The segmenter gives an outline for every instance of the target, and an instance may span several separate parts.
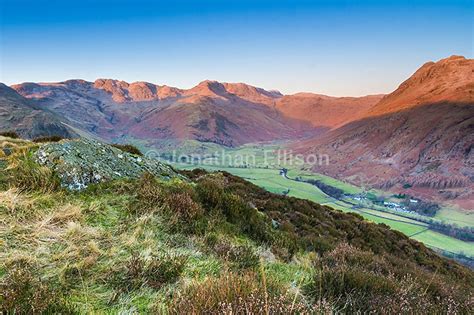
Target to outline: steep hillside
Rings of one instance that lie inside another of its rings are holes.
[[[76,134],[69,128],[55,115],[40,108],[33,102],[21,96],[14,90],[0,83],[0,132],[13,131],[26,138],[34,138],[46,136],[59,136],[68,138],[72,137]]]
[[[80,80],[74,80],[58,83],[28,83],[12,86],[23,96],[37,100],[44,107],[66,118],[73,123],[75,127],[93,134],[107,140],[119,140],[124,137],[147,141],[151,145],[158,145],[163,140],[197,140],[232,146],[239,145],[250,142],[287,139],[293,139],[320,132],[321,129],[312,127],[309,123],[286,117],[276,110],[266,105],[282,96],[277,92],[272,92],[242,84],[221,83],[213,81],[204,81],[192,89],[184,90],[142,82],[128,83],[121,81],[99,79],[93,83]]]
[[[296,146],[300,152],[310,153],[329,154],[331,164],[314,167],[315,170],[339,177],[349,178],[356,182],[389,189],[400,190],[401,186],[410,187],[410,192],[416,195],[433,197],[441,199],[453,199],[465,208],[473,209],[474,153],[472,149],[474,141],[474,60],[455,56],[432,63],[428,63],[423,66],[394,92],[386,96],[369,111],[366,118],[348,124],[327,134],[320,138],[301,143]]]
[[[25,141],[11,140],[1,137],[0,153],[7,147],[12,151],[7,157],[0,155],[0,312],[5,313],[123,313],[127,312],[177,314],[317,314],[374,312],[379,313],[468,313],[472,306],[474,275],[472,271],[438,255],[421,244],[385,226],[367,222],[357,215],[344,213],[312,202],[270,193],[228,173],[208,173],[198,170],[177,175],[169,166],[159,164],[154,176],[141,167],[141,177],[125,172],[139,157],[120,152],[105,144],[81,140],[38,145]],[[77,162],[77,176],[90,176],[89,164],[103,175],[110,168],[121,175],[73,192],[61,186],[64,175],[74,168],[62,168],[65,158],[70,163]],[[73,149],[76,153],[73,160],[69,155],[52,156]],[[99,157],[88,153],[103,147],[103,154]],[[52,155],[44,164],[44,152]]]
[[[368,110],[378,102],[384,95],[373,95],[361,97],[334,97],[323,95],[308,93],[299,93],[297,94],[284,96],[275,102],[275,107],[286,116],[307,121],[316,126],[331,128],[338,128],[346,123],[360,119],[366,115]]]

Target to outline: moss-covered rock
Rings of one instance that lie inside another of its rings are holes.
[[[49,143],[42,146],[36,151],[36,159],[38,163],[55,171],[61,179],[61,185],[71,190],[79,190],[84,188],[93,183],[97,183],[120,178],[137,178],[146,172],[150,173],[162,179],[168,179],[182,176],[178,174],[169,166],[158,161],[135,155],[125,152],[119,149],[100,142],[88,139],[78,139],[53,143]]]

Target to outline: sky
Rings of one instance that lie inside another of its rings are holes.
[[[9,85],[24,82],[55,82],[78,78],[93,81],[98,78],[113,78],[129,82],[143,81],[185,88],[189,88],[206,79],[228,82],[243,82],[268,89],[276,89],[284,93],[311,92],[337,96],[355,96],[391,92],[425,62],[438,60],[454,54],[473,58],[473,0],[463,1],[366,1],[240,0],[177,0],[173,1],[127,0],[0,0],[0,81]]]

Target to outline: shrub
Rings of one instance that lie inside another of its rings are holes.
[[[172,181],[171,183],[165,186],[165,190],[162,209],[168,217],[168,221],[171,231],[178,231],[187,233],[202,234],[207,230],[207,220],[204,216],[204,210],[198,201],[198,198],[193,186],[188,183],[180,181]]]
[[[8,137],[13,139],[17,139],[21,137],[16,132],[12,131],[6,131],[4,132],[0,132],[0,136]]]
[[[242,232],[248,235],[255,240],[264,243],[271,243],[274,239],[274,234],[271,227],[271,221],[268,216],[260,212],[254,207],[247,203],[238,195],[227,193],[223,199],[224,203],[223,212],[229,222],[235,224],[241,228]]]
[[[384,298],[395,294],[397,288],[394,282],[385,277],[368,272],[364,272],[356,269],[344,268],[331,269],[323,267],[314,278],[311,295],[319,299],[319,298],[335,300],[339,299],[344,305],[339,305],[347,308],[343,311],[350,312],[355,312],[373,309],[372,300],[382,297]],[[350,300],[350,304],[346,303]]]
[[[283,250],[276,249],[276,253],[282,253],[286,259],[297,250],[296,235],[272,229],[271,220],[268,215],[258,210],[253,203],[243,199],[242,196],[248,197],[256,191],[244,192],[240,190],[232,189],[229,185],[234,184],[222,173],[204,175],[200,175],[199,171],[186,173],[186,175],[197,178],[197,182],[196,191],[201,202],[208,211],[223,215],[228,222],[233,224],[243,233],[247,235],[257,242],[268,244],[274,244]],[[238,187],[247,189],[253,187],[243,187]]]
[[[253,251],[252,247],[246,244],[239,245],[235,245],[228,241],[224,239],[215,241],[206,239],[206,241],[214,243],[212,246],[213,251],[221,258],[225,260],[234,264],[237,269],[254,269],[259,266],[259,256]]]
[[[160,211],[168,217],[168,226],[173,230],[177,230],[196,233],[203,232],[206,227],[205,221],[202,220],[204,211],[198,201],[198,197],[192,185],[188,183],[178,180],[167,182],[161,182],[155,178],[152,174],[146,173],[141,178],[138,183],[136,198],[130,206],[131,213],[140,214],[147,212]]]
[[[257,274],[251,272],[240,275],[233,273],[227,273],[217,278],[209,278],[202,282],[194,282],[187,286],[179,295],[175,295],[169,305],[169,310],[171,314],[284,314],[294,314],[311,313],[312,309],[305,304],[301,299],[295,299],[295,294],[291,294],[286,290],[269,281],[264,280]]]
[[[34,275],[31,266],[16,265],[12,267],[0,282],[0,313],[5,314],[38,314],[42,313],[49,314],[55,313],[68,314],[74,313],[73,308],[65,302],[63,295],[59,290],[53,290],[42,280],[38,276]]]
[[[405,260],[385,254],[377,255],[371,252],[361,250],[346,244],[341,244],[333,250],[316,261],[315,267],[317,271],[311,283],[305,286],[304,291],[316,300],[324,299],[334,301],[339,310],[345,313],[379,312],[384,313],[451,313],[464,313],[472,306],[472,289],[448,282],[444,277],[430,273]]]
[[[222,207],[224,202],[223,197],[224,196],[225,178],[220,174],[213,174],[211,175],[207,175],[199,179],[198,183],[196,187],[196,191],[201,202],[207,209],[211,210]]]
[[[147,286],[154,289],[159,289],[163,286],[177,281],[182,273],[187,262],[187,256],[182,255],[164,254],[156,255],[147,260],[141,258],[138,254],[134,253],[128,261],[126,261],[124,265],[114,272],[111,278],[111,284],[120,292],[127,292],[138,289],[143,286]]]
[[[188,257],[183,255],[167,255],[169,254],[151,258],[150,262],[144,271],[144,276],[147,281],[147,285],[153,288],[160,288],[164,285],[168,283],[172,283],[177,281],[182,273],[184,269],[188,259]]]
[[[162,186],[153,174],[146,172],[140,178],[137,183],[136,192],[136,200],[134,200],[129,209],[135,214],[142,214],[154,210],[163,203],[164,191]]]
[[[121,150],[128,153],[140,156],[143,156],[143,154],[138,148],[133,145],[129,144],[111,144],[112,146]]]
[[[54,142],[58,142],[64,139],[64,137],[57,135],[53,135],[51,136],[46,136],[38,137],[33,139],[33,142],[37,143]]]
[[[193,188],[188,184],[184,183],[180,183],[176,185],[178,187],[174,187],[165,195],[164,200],[167,207],[168,207],[172,214],[176,216],[181,220],[187,223],[191,223],[195,219],[199,217],[204,213],[200,205],[196,200],[196,197]]]

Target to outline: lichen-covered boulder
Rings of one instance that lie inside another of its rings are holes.
[[[36,155],[37,162],[42,165],[50,168],[58,174],[61,180],[61,184],[71,190],[80,190],[92,183],[97,183],[120,178],[136,178],[141,176],[145,171],[163,179],[168,179],[176,177],[184,178],[178,174],[168,165],[156,160],[130,154],[114,147],[97,141],[82,138],[75,140],[63,141],[56,143],[49,143],[42,146],[37,150]]]

